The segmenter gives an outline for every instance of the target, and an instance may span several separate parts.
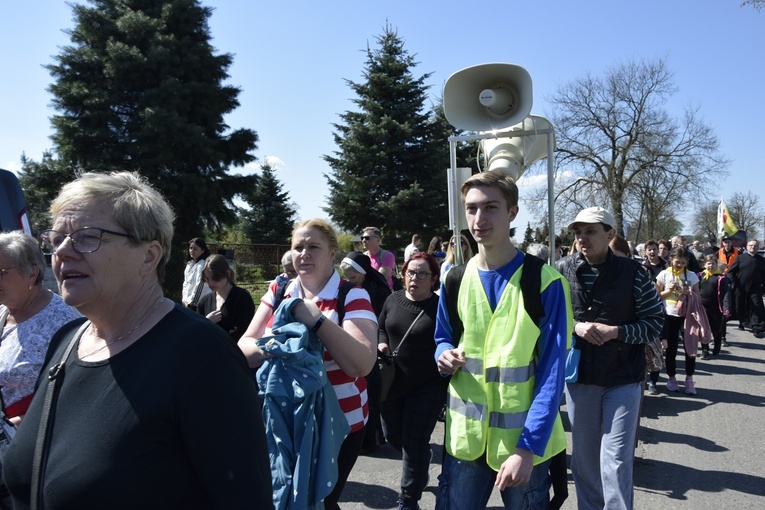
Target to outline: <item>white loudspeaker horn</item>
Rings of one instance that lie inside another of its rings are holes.
[[[530,113],[533,101],[531,76],[522,66],[504,63],[489,63],[469,67],[455,73],[446,81],[443,91],[444,113],[450,124],[456,128],[471,131],[488,131],[504,129],[520,122]]]
[[[555,146],[555,136],[546,133],[508,138],[488,138],[480,141],[480,148],[484,158],[484,170],[499,171],[509,175],[516,180],[535,162],[547,156],[547,136],[553,136],[553,150]],[[521,122],[503,131],[534,131],[552,128],[552,124],[545,118],[537,115],[530,115]]]

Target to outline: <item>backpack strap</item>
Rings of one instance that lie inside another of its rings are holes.
[[[524,254],[524,259],[520,281],[520,285],[526,312],[538,328],[541,319],[545,314],[541,296],[541,273],[545,262],[541,259],[532,255]],[[444,283],[447,299],[446,304],[452,330],[452,339],[459,339],[464,331],[464,327],[458,313],[457,302],[460,285],[466,269],[466,263],[452,268],[447,273]]]
[[[290,279],[285,279],[287,280],[282,280],[278,282],[277,287],[275,294],[275,300],[273,309],[276,310],[284,299],[287,287],[291,281]]]
[[[452,329],[452,340],[458,342],[464,330],[463,324],[459,316],[457,305],[459,291],[466,267],[466,263],[449,269],[445,277],[444,286],[447,299],[446,304],[450,322]]]
[[[341,285],[338,292],[337,301],[338,323],[342,328],[342,323],[344,318],[345,312],[345,301],[347,296],[351,289],[355,288],[356,285],[350,281],[344,281]]]
[[[533,321],[536,326],[539,327],[541,319],[545,314],[541,296],[541,275],[542,269],[545,263],[542,259],[532,255],[524,254],[524,260],[520,282],[521,289],[524,302],[524,306],[527,313]]]

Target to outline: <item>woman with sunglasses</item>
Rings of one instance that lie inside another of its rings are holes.
[[[405,288],[392,294],[387,300],[379,317],[380,335],[379,351],[393,356],[395,376],[386,400],[382,405],[383,430],[386,438],[394,448],[402,452],[402,469],[398,509],[417,509],[422,493],[428,482],[429,467],[432,454],[429,442],[440,412],[445,403],[448,378],[441,377],[434,362],[435,348],[435,324],[439,298],[435,292],[439,287],[439,267],[432,255],[423,252],[413,255],[404,265]]]
[[[456,242],[456,238],[452,237],[448,246],[445,260],[440,269],[440,277],[442,280],[445,278],[446,274],[455,264],[455,258],[454,251]],[[474,255],[471,247],[465,235],[460,235],[462,255],[462,259],[459,264],[465,264]]]

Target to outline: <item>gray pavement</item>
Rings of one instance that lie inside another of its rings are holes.
[[[661,394],[656,396],[645,394],[635,468],[635,509],[690,510],[765,509],[765,449],[762,432],[765,422],[765,340],[756,340],[751,333],[737,331],[737,322],[728,324],[729,348],[723,348],[720,356],[707,361],[698,359],[695,378],[698,394],[694,397],[679,393],[667,393],[663,374],[659,386]],[[401,465],[400,456],[386,444],[371,455],[359,458],[341,499],[342,510],[396,508]],[[439,424],[430,440],[434,455],[430,470],[431,480],[421,501],[422,510],[433,509],[442,452],[443,426]],[[577,509],[575,492],[569,471],[569,497],[563,509]],[[495,489],[487,509],[502,509],[499,493]],[[678,380],[683,383],[682,352],[678,356]]]

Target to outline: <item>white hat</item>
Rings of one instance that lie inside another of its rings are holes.
[[[568,226],[568,230],[573,230],[574,225],[579,223],[590,224],[595,224],[600,223],[606,225],[612,229],[615,225],[615,220],[612,214],[602,207],[592,207],[580,211],[576,217]]]

